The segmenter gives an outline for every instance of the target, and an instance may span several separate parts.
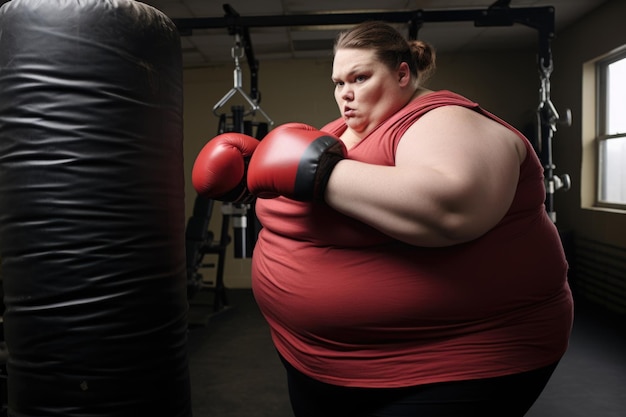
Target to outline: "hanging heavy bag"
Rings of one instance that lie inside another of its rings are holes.
[[[182,150],[182,72],[180,39],[173,23],[157,9],[132,0],[13,0],[0,7],[0,255],[5,296],[5,336],[8,347],[8,403],[11,416],[191,416],[187,342],[187,310],[184,241],[184,176]]]

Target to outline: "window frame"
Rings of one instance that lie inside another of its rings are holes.
[[[596,156],[595,206],[603,208],[626,210],[626,203],[618,203],[606,201],[601,199],[601,193],[604,185],[603,165],[602,144],[607,141],[619,138],[626,138],[626,132],[622,132],[617,134],[607,134],[608,90],[608,69],[609,65],[618,61],[626,59],[626,49],[621,49],[595,62],[596,82],[596,101],[597,105],[596,112],[595,144]]]

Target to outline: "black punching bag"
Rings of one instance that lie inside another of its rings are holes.
[[[8,347],[8,399],[10,416],[57,416],[166,417],[191,415],[186,322],[187,307],[184,246],[184,175],[182,149],[182,60],[179,34],[171,21],[158,10],[133,0],[13,0],[0,7],[0,255],[5,294],[5,336]]]

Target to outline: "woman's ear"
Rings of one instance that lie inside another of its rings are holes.
[[[405,86],[409,84],[411,80],[411,76],[410,69],[407,63],[406,62],[402,62],[399,67],[397,72],[398,78],[398,80],[401,86]]]

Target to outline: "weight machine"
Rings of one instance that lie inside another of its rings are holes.
[[[219,119],[218,134],[229,132],[243,133],[261,140],[268,132],[275,123],[259,105],[261,97],[258,88],[258,62],[254,56],[248,28],[234,25],[228,27],[229,34],[233,36],[235,41],[231,51],[235,66],[233,73],[233,86],[213,107],[212,111]],[[254,200],[243,204],[222,203],[222,215],[232,217],[234,234],[234,246],[235,258],[246,258],[251,256],[253,246],[260,226],[254,214]],[[250,96],[242,89],[242,72],[239,60],[244,57],[244,52],[250,68]],[[236,96],[241,97],[249,108],[239,104],[231,106],[230,113],[221,111],[230,100]],[[224,7],[227,18],[236,18],[240,15],[227,3]],[[260,122],[253,120],[258,112],[265,120]],[[229,217],[223,217],[223,221],[229,221]],[[252,120],[245,118],[253,116]]]
[[[247,258],[251,256],[256,237],[261,227],[254,213],[254,201],[237,204],[222,201],[221,208],[222,219],[219,238],[215,237],[208,229],[213,207],[213,201],[197,194],[194,206],[194,212],[188,222],[186,234],[187,260],[188,298],[192,298],[198,291],[206,290],[214,292],[213,312],[217,312],[228,306],[224,276],[226,248],[233,241],[235,258]],[[260,93],[258,89],[258,62],[254,57],[248,27],[228,26],[229,34],[233,35],[235,41],[231,51],[235,66],[233,73],[233,86],[213,107],[213,114],[219,118],[218,134],[229,132],[243,133],[261,140],[275,123],[260,106]],[[242,89],[242,72],[239,60],[244,57],[244,53],[250,66],[251,80],[251,89],[250,96]],[[198,269],[216,266],[215,283],[207,283]],[[249,108],[239,104],[232,105],[229,112],[224,111],[224,106],[235,97],[240,97]],[[223,5],[227,18],[238,17],[237,12],[228,5]],[[210,254],[218,256],[217,264],[204,262],[204,256]],[[265,121],[250,120],[249,116],[255,117],[258,112]],[[232,222],[233,238],[228,234]]]

